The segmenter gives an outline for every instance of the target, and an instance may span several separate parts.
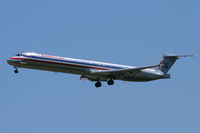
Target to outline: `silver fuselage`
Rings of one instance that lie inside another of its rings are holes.
[[[7,60],[8,64],[9,64],[16,67],[27,68],[40,70],[44,70],[56,72],[68,73],[80,75],[85,77],[93,81],[105,81],[110,77],[104,77],[92,74],[91,71],[96,71],[117,70],[133,68],[137,68],[133,66],[121,65],[102,62],[101,62],[85,60],[70,58],[65,57],[53,56],[28,52],[20,55],[14,56],[10,58]],[[127,76],[121,75],[120,75],[114,78],[115,80],[132,81],[148,81],[167,78],[171,78],[169,74],[165,74],[157,69],[151,68],[147,69],[145,69],[136,74],[131,73],[126,75]]]

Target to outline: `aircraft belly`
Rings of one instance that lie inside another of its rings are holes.
[[[152,74],[144,72],[141,72],[133,75],[129,75],[122,78],[120,80],[130,81],[143,82],[150,81],[158,79],[156,75],[154,74]]]
[[[155,79],[151,79],[142,77],[128,77],[121,79],[125,81],[139,82],[142,82],[151,81]]]

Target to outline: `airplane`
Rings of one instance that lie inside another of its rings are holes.
[[[114,85],[114,80],[119,80],[137,82],[143,82],[161,79],[169,79],[171,75],[167,73],[178,58],[183,57],[194,56],[192,55],[182,55],[164,54],[162,60],[156,65],[141,67],[130,66],[124,65],[114,64],[87,60],[77,59],[65,57],[56,56],[44,54],[40,54],[33,52],[26,52],[18,54],[17,54],[13,56],[7,60],[8,64],[14,66],[15,71],[13,72],[18,73],[18,67],[25,68],[43,70],[57,72],[68,73],[72,74],[81,75],[80,79],[83,80],[83,79],[87,79],[91,81],[96,81],[95,85],[97,88],[102,86],[102,82],[107,82],[108,85]]]

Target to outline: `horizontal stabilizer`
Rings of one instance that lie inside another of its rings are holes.
[[[174,57],[178,58],[183,57],[193,57],[195,55],[178,55],[168,54],[164,54],[163,58],[164,57]]]

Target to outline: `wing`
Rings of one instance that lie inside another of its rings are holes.
[[[111,70],[95,71],[91,71],[90,73],[99,77],[101,76],[104,77],[116,79],[119,77],[124,77],[129,75],[133,75],[138,73],[145,69],[157,67],[160,65],[155,65],[153,66],[142,67],[134,68],[123,69],[115,70]]]

